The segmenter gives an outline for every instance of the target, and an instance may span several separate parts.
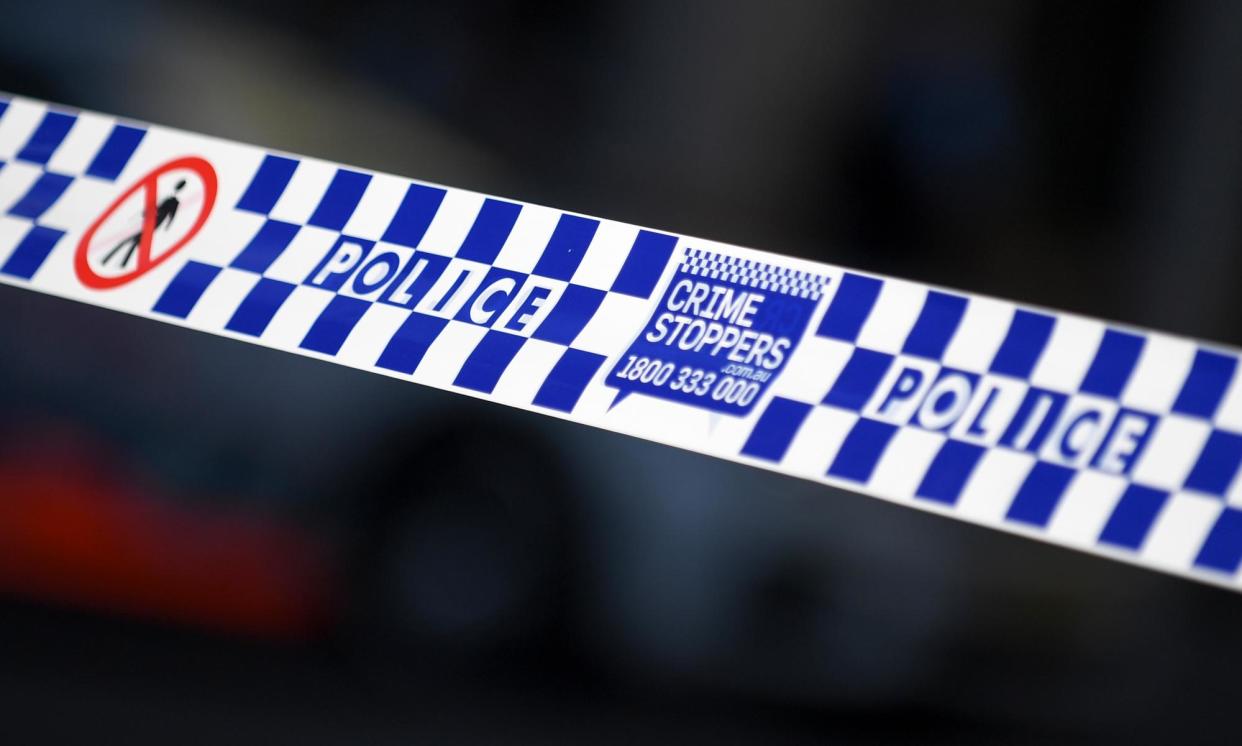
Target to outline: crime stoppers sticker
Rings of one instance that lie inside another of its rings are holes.
[[[690,247],[652,318],[607,377],[607,384],[619,390],[617,402],[632,392],[670,400],[724,414],[746,415],[783,368],[805,330],[828,280],[824,276]]]

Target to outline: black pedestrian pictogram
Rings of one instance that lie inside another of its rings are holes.
[[[176,195],[186,186],[185,180],[181,178],[175,186],[173,193],[160,202],[156,210],[153,231],[166,224],[166,228],[171,228],[172,223],[175,218],[180,202]],[[122,240],[103,257],[101,264],[106,266],[117,253],[124,247],[128,247],[120,263],[122,269],[128,267],[136,249],[141,244],[145,227],[145,219],[144,226],[132,235]]]
[[[103,290],[127,284],[155,269],[181,251],[202,229],[214,207],[218,183],[216,172],[209,162],[199,156],[185,156],[165,163],[140,178],[116,198],[88,228],[78,243],[74,258],[74,270],[79,281],[90,289]],[[95,238],[101,227],[119,213],[133,215],[135,198],[141,205],[141,229],[114,244],[112,238],[95,245]],[[167,174],[177,174],[168,180],[177,179],[172,193],[160,198],[160,179]],[[165,228],[164,245],[156,254],[155,235],[160,226]]]

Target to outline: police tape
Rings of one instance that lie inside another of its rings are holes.
[[[15,97],[0,99],[0,282],[416,382],[841,487],[917,508],[1234,589],[1242,588],[1242,392],[1237,352],[1181,338],[516,202]]]

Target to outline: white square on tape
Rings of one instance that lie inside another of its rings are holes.
[[[372,177],[357,206],[342,231],[346,235],[375,241],[380,239],[390,224],[409,187],[408,180],[378,173]]]
[[[985,451],[962,491],[956,505],[958,514],[987,524],[995,524],[1002,521],[1019,489],[1035,463],[1035,458],[1029,454],[998,449]]]
[[[25,197],[30,188],[35,184],[44,172],[41,167],[20,161],[4,163],[0,170],[0,212],[7,212]]]
[[[566,351],[564,346],[530,338],[524,343],[505,370],[492,393],[494,398],[502,402],[523,406],[530,405],[549,374]]]
[[[265,276],[297,284],[305,283],[319,263],[325,259],[335,244],[338,234],[332,231],[311,226],[302,226],[289,244],[272,263],[264,273]]]
[[[476,193],[450,189],[446,194],[436,214],[417,248],[442,256],[451,257],[455,255],[463,243],[475,221],[484,203],[484,197]]]
[[[572,283],[598,289],[607,290],[611,287],[626,260],[638,234],[638,227],[610,221],[601,221],[588,249],[571,280]]]
[[[960,324],[946,350],[943,359],[945,365],[963,370],[981,373],[986,372],[1005,338],[1014,313],[1013,304],[989,298],[977,298],[971,297]]]
[[[1048,535],[1082,548],[1094,546],[1100,534],[1129,483],[1122,477],[1089,470],[1077,472],[1058,504],[1050,520],[1047,530]]]
[[[563,213],[546,207],[528,205],[523,207],[505,243],[493,263],[496,267],[529,274],[533,270],[547,245]]]
[[[112,183],[90,178],[76,178],[69,185],[64,193],[39,219],[40,224],[61,228],[79,225],[85,228],[83,217],[87,215],[91,219],[102,214],[119,193],[119,189]],[[194,240],[202,240],[196,236]]]
[[[1181,488],[1194,465],[1212,429],[1208,423],[1177,415],[1165,415],[1157,423],[1131,473],[1134,482],[1166,490],[1175,490]]]
[[[301,159],[285,189],[270,212],[271,218],[298,224],[305,224],[314,213],[338,169],[335,165],[314,159]]]
[[[188,316],[186,321],[197,328],[218,332],[223,330],[242,302],[261,278],[254,273],[224,268],[219,274],[206,288]]]
[[[32,225],[30,220],[14,218],[0,213],[0,267],[8,259],[12,252],[31,229]]]
[[[327,290],[305,286],[296,286],[288,297],[276,312],[265,329],[262,336],[265,342],[278,347],[291,350],[297,349],[314,323],[335,295]]]
[[[466,361],[489,330],[472,324],[450,321],[431,344],[415,372],[415,376],[418,380],[434,385],[446,387],[451,386]]]
[[[1169,412],[1187,377],[1196,351],[1196,346],[1188,340],[1175,338],[1168,335],[1153,332],[1148,334],[1134,371],[1121,396],[1122,405],[1157,414]]]
[[[373,366],[390,342],[397,331],[409,316],[410,311],[381,303],[377,303],[369,306],[345,340],[336,356],[338,360],[351,365],[367,367]]]
[[[807,336],[800,345],[798,353],[790,356],[785,368],[778,376],[772,386],[772,391],[777,395],[812,403],[820,402],[837,379],[856,348],[848,343],[816,336]]]
[[[0,121],[0,160],[8,162],[24,147],[42,119],[48,108],[46,104],[20,98],[11,99]]]
[[[839,450],[846,437],[859,418],[857,414],[839,409],[820,406],[813,406],[790,444],[782,464],[782,468],[805,477],[823,479],[829,466]]]
[[[900,352],[923,306],[928,291],[926,287],[900,280],[886,280],[874,306],[858,337],[857,344],[862,347],[895,354]]]
[[[616,293],[609,293],[604,296],[599,307],[573,342],[573,347],[609,356],[619,353],[628,347],[637,334],[641,332],[647,319],[649,301]]]
[[[64,140],[47,163],[47,169],[54,172],[72,175],[82,175],[94,160],[114,125],[114,119],[89,112],[81,112]]]
[[[1051,336],[1031,375],[1032,385],[1065,393],[1073,393],[1077,391],[1099,348],[1105,329],[1104,324],[1098,321],[1068,314],[1057,315]]]
[[[1208,535],[1224,507],[1223,500],[1189,493],[1173,493],[1151,529],[1141,552],[1143,558],[1164,568],[1184,570],[1189,569]]]
[[[898,428],[877,464],[867,488],[887,499],[907,499],[913,497],[934,458],[947,439],[943,435],[914,428]]]

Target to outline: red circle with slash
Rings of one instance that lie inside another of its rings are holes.
[[[78,278],[85,286],[97,289],[108,289],[131,282],[157,267],[184,247],[199,231],[207,220],[215,201],[217,189],[217,177],[214,169],[204,158],[189,156],[168,162],[150,172],[117,198],[92,224],[79,242],[75,256],[74,267]],[[143,190],[143,222],[137,250],[137,260],[133,269],[122,274],[105,276],[97,273],[88,261],[88,252],[97,231],[127,200],[139,190]],[[202,181],[204,190],[201,207],[195,221],[185,234],[157,257],[151,255],[154,236],[158,196],[158,180],[160,176],[176,170],[192,171]]]

